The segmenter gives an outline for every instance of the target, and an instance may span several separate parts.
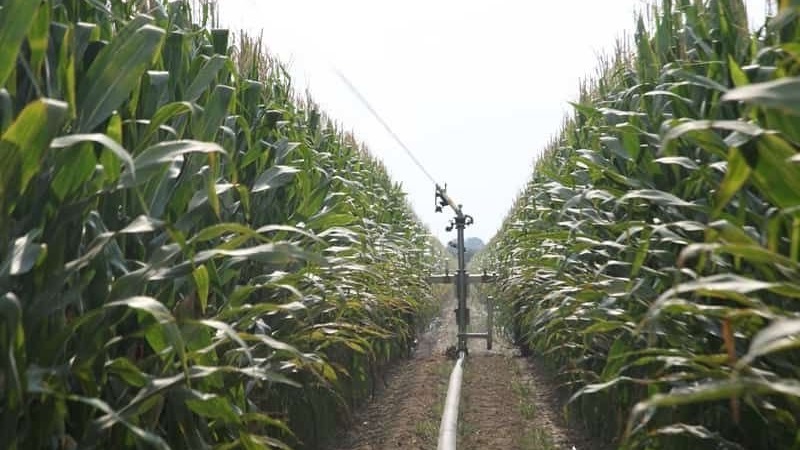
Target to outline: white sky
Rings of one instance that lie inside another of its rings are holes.
[[[409,0],[392,2],[369,0],[219,0],[222,26],[262,34],[269,50],[289,65],[298,93],[307,88],[326,112],[368,145],[372,153],[383,160],[394,180],[402,183],[417,214],[444,243],[456,234],[443,231],[452,214],[434,214],[434,186],[338,78],[334,66],[347,76],[440,184],[448,183],[448,191],[476,221],[465,234],[487,240],[496,232],[516,196],[531,175],[533,158],[559,129],[570,102],[577,96],[579,79],[595,70],[597,55],[612,50],[615,40],[634,25],[634,11],[646,4],[645,0],[562,0],[558,1],[504,0]],[[763,15],[764,0],[746,0],[752,12]]]

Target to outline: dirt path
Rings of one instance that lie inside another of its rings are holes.
[[[455,333],[455,322],[437,319],[425,334],[420,337],[416,352],[410,360],[402,362],[390,370],[386,378],[387,387],[378,393],[375,399],[355,414],[352,428],[340,436],[337,442],[330,446],[328,450],[390,450],[394,449],[427,450],[435,449],[438,436],[438,429],[452,363],[444,354],[446,349]],[[445,310],[452,310],[452,305],[443,308],[443,317]]]
[[[602,450],[581,433],[566,426],[560,412],[562,405],[547,377],[529,360],[519,356],[515,349],[502,340],[495,339],[494,350],[488,351],[483,340],[474,340],[469,343],[470,352],[465,365],[459,423],[459,450]],[[444,355],[446,348],[455,342],[456,328],[452,315],[453,304],[444,307],[440,325],[421,338],[417,353],[412,359],[396,366],[387,377],[388,387],[376,395],[376,399],[356,413],[353,427],[341,436],[338,442],[327,450],[390,450],[394,449],[435,450],[447,383],[453,362]],[[471,331],[485,331],[485,308],[474,300],[471,305]]]
[[[460,433],[459,450],[509,449],[522,450],[599,450],[602,449],[579,430],[571,429],[566,423],[561,412],[562,405],[550,380],[534,365],[533,361],[520,356],[518,351],[505,340],[496,338],[494,348],[488,351],[483,340],[470,341],[469,346],[470,351],[464,373],[463,396],[461,406],[462,421]],[[486,319],[484,306],[471,298],[471,331],[484,331]]]
[[[433,358],[416,360],[413,366],[407,365],[393,373],[389,381],[390,385],[378,401],[374,401],[359,413],[350,433],[331,449],[340,450],[376,450],[403,449],[426,450],[431,448],[431,442],[435,443],[438,431],[438,414],[441,410],[441,400],[438,396],[442,389],[446,389],[446,381],[441,380],[446,374],[447,367],[441,359]]]

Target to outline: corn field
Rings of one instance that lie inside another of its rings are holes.
[[[410,209],[400,186],[393,182],[380,162],[332,124],[310,99],[296,99],[284,68],[264,53],[260,41],[241,35],[234,44],[229,31],[206,27],[210,14],[190,10],[188,2],[101,0],[1,0],[0,7],[0,358],[0,441],[4,449],[174,448],[215,449],[314,448],[328,437],[351,406],[368,396],[387,362],[408,354],[425,315],[439,310],[424,279],[445,254]]]
[[[580,98],[559,134],[535,162],[533,175],[514,203],[500,230],[474,263],[499,272],[497,293],[507,328],[515,341],[541,357],[557,374],[564,394],[569,396],[568,415],[621,449],[800,449],[800,167],[800,4],[784,0],[764,25],[751,32],[742,0],[663,0],[649,19],[640,19],[633,41],[620,43],[616,52],[602,61],[597,75],[581,87]]]

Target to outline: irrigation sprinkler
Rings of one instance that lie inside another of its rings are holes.
[[[428,278],[430,283],[454,283],[457,301],[457,307],[455,311],[458,330],[456,347],[458,355],[466,355],[468,351],[467,340],[471,338],[485,339],[487,343],[487,350],[492,348],[492,325],[490,319],[485,333],[470,333],[466,331],[470,318],[470,314],[467,304],[468,291],[470,283],[480,283],[494,281],[494,276],[485,274],[478,276],[468,274],[466,270],[464,229],[475,221],[472,217],[463,213],[462,205],[455,202],[447,193],[446,188],[436,184],[436,212],[442,212],[444,207],[450,207],[455,215],[445,230],[449,232],[455,228],[457,233],[456,243],[458,267],[454,277],[450,277],[449,274],[441,275],[435,275]],[[487,308],[492,307],[487,301]],[[487,315],[491,319],[491,311]]]
[[[462,205],[455,202],[442,187],[436,184],[436,212],[442,212],[444,207],[450,207],[455,215],[445,230],[449,232],[455,228],[457,232],[457,238],[456,242],[458,266],[455,276],[451,278],[449,274],[429,276],[429,283],[454,283],[457,300],[456,316],[458,329],[457,340],[457,359],[449,380],[444,409],[441,420],[437,450],[456,450],[458,412],[464,362],[468,352],[467,340],[471,338],[485,339],[487,343],[487,350],[492,348],[492,327],[493,318],[491,297],[487,297],[487,331],[483,333],[471,333],[466,331],[469,323],[469,310],[467,306],[468,290],[470,283],[478,283],[494,281],[494,277],[486,274],[480,275],[469,275],[466,270],[464,229],[473,223],[473,218],[463,213]]]

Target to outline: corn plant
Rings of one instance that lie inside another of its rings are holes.
[[[558,373],[564,392],[571,395],[567,413],[622,449],[779,449],[800,448],[800,306],[800,225],[799,110],[800,74],[800,11],[794,2],[781,2],[777,14],[751,33],[742,1],[664,0],[648,21],[641,17],[633,41],[622,42],[612,56],[603,60],[597,76],[582,86],[574,115],[536,162],[532,178],[516,200],[501,229],[475,262],[499,271],[498,293],[508,333],[522,346],[539,354]]]
[[[7,449],[140,448],[316,448],[340,422],[347,408],[366,396],[387,362],[408,354],[422,311],[430,311],[433,298],[424,278],[445,253],[419,222],[380,162],[330,122],[312,101],[295,98],[285,69],[262,51],[260,41],[244,36],[234,44],[229,32],[196,24],[187,1],[5,0],[0,1],[0,241],[0,440]]]

